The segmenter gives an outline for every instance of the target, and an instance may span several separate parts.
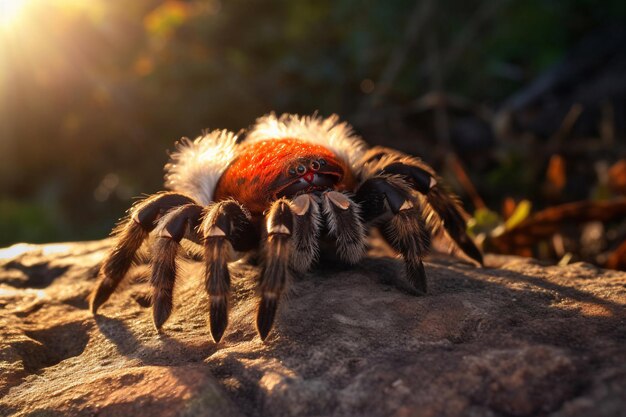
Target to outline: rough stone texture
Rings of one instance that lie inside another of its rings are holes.
[[[447,258],[433,258],[427,265],[431,294],[418,298],[404,293],[400,261],[386,257],[368,258],[355,268],[332,265],[296,280],[288,302],[283,304],[276,328],[264,344],[254,332],[254,278],[258,268],[241,264],[234,264],[231,320],[223,341],[216,347],[207,330],[207,298],[201,287],[201,262],[189,261],[182,268],[175,297],[176,309],[160,336],[154,331],[145,299],[147,265],[136,265],[129,275],[131,283],[113,295],[96,319],[88,312],[86,297],[96,282],[99,265],[111,241],[58,245],[21,245],[0,251],[0,322],[0,415],[26,416],[361,416],[626,416],[626,274],[579,263],[564,267],[542,266],[532,260],[487,256],[488,268],[479,269]]]

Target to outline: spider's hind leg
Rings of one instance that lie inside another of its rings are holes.
[[[401,179],[390,176],[377,176],[366,181],[357,189],[356,198],[363,210],[365,220],[369,221],[386,216],[390,216],[380,229],[384,238],[404,259],[407,279],[417,292],[423,294],[427,292],[427,283],[423,263],[423,257],[427,254],[430,247],[430,233],[420,206],[417,200],[412,197],[409,187]]]
[[[442,189],[440,185],[436,185],[430,189],[426,197],[428,202],[443,222],[444,227],[448,234],[461,249],[464,253],[477,262],[482,265],[484,264],[483,255],[476,245],[466,232],[466,221],[463,216],[459,203],[455,197],[450,195]]]
[[[90,297],[90,308],[93,314],[97,313],[98,308],[105,303],[121,282],[135,260],[137,252],[146,238],[156,225],[155,221],[164,213],[174,207],[195,202],[189,197],[176,193],[162,193],[151,196],[135,205],[131,210],[130,218],[116,228],[114,232],[116,236],[116,244],[105,260],[101,268],[101,273],[103,277]]]
[[[445,190],[432,168],[417,158],[411,157],[395,150],[382,147],[375,147],[365,154],[361,163],[365,176],[387,175],[401,177],[414,190],[424,196],[425,203],[436,213],[435,220],[442,225],[448,235],[464,253],[481,265],[483,264],[483,255],[471,238],[467,235],[465,213],[460,204],[457,197]]]

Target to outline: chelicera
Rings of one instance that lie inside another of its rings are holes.
[[[419,159],[389,148],[368,146],[350,127],[335,116],[323,119],[316,116],[270,115],[257,119],[244,138],[226,130],[207,132],[195,140],[181,139],[166,168],[166,186],[170,191],[154,194],[135,204],[114,232],[117,241],[101,268],[102,278],[91,297],[91,309],[94,314],[116,289],[135,260],[137,251],[151,232],[155,235],[151,261],[152,310],[155,327],[160,330],[171,314],[181,239],[188,239],[204,248],[204,283],[209,296],[209,319],[211,335],[216,342],[220,341],[227,327],[230,284],[229,263],[250,252],[257,252],[263,266],[258,281],[260,295],[256,321],[258,333],[264,341],[273,325],[279,303],[292,276],[311,269],[319,257],[320,241],[331,241],[342,261],[354,264],[366,255],[366,240],[369,229],[378,227],[382,236],[404,260],[407,279],[416,293],[426,293],[427,289],[423,258],[429,251],[431,234],[442,230],[457,247],[478,263],[482,263],[481,253],[466,233],[465,215],[456,198],[444,189],[432,168]]]

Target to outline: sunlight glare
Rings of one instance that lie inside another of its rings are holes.
[[[17,22],[25,8],[29,0],[0,0],[0,29],[9,27],[13,25]]]

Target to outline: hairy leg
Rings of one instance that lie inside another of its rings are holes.
[[[266,217],[266,227],[267,235],[264,246],[264,264],[259,283],[259,288],[261,297],[258,308],[256,324],[258,332],[262,340],[266,339],[272,327],[278,306],[279,300],[287,284],[290,274],[289,268],[293,249],[292,237],[294,226],[294,214],[288,200],[280,199],[273,203]]]
[[[427,293],[427,282],[423,264],[423,258],[428,252],[430,248],[430,235],[419,207],[415,205],[404,209],[392,216],[387,225],[381,228],[382,235],[389,244],[398,252],[403,256],[405,263],[405,268],[407,280],[418,293],[423,294]]]
[[[386,223],[380,227],[383,237],[404,259],[407,279],[418,293],[426,293],[427,287],[426,277],[423,264],[423,258],[427,253],[430,247],[430,235],[423,212],[417,200],[412,198],[409,186],[401,178],[390,176],[376,176],[365,181],[356,192],[356,199],[362,207],[365,219],[372,220],[383,217]]]
[[[150,282],[153,289],[152,298],[153,321],[156,328],[160,329],[171,313],[173,293],[177,272],[176,260],[178,253],[181,239],[188,234],[197,235],[197,228],[200,223],[204,208],[195,204],[189,204],[173,209],[161,218],[156,229],[158,236],[153,247],[152,260],[152,272]]]
[[[258,233],[250,221],[250,214],[240,204],[233,200],[227,200],[213,205],[208,209],[201,227],[204,236],[205,258],[205,288],[209,295],[210,309],[210,328],[213,339],[219,343],[228,324],[228,298],[230,290],[230,276],[227,263],[232,260],[233,250],[242,251],[248,251],[255,247],[258,241]]]
[[[460,249],[477,262],[483,264],[483,255],[466,232],[466,215],[459,202],[458,198],[444,188],[432,168],[419,159],[407,155],[392,149],[381,147],[374,147],[365,154],[361,162],[362,168],[360,174],[362,178],[370,178],[380,175],[396,176],[403,179],[415,190],[424,196],[427,205],[436,213],[436,217],[447,233]],[[427,207],[423,207],[426,212]]]
[[[114,247],[105,260],[101,268],[102,279],[90,297],[90,308],[93,314],[97,313],[98,308],[110,297],[124,277],[135,260],[136,253],[146,238],[156,225],[156,220],[166,212],[175,207],[195,202],[190,197],[177,193],[160,193],[149,197],[137,203],[130,211],[130,217],[118,226],[114,231],[116,242]]]

